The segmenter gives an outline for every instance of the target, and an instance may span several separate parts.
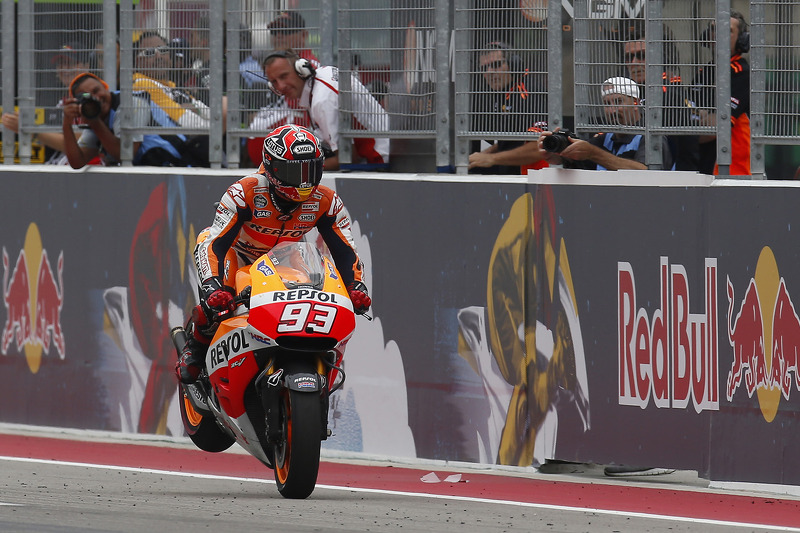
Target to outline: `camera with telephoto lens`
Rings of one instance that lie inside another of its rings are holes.
[[[83,93],[76,98],[80,107],[81,115],[85,118],[90,120],[99,117],[101,113],[101,102],[89,93]]]
[[[571,144],[570,138],[575,138],[574,134],[568,130],[562,130],[560,131],[554,132],[550,135],[543,138],[542,145],[545,151],[553,153],[560,153]]]

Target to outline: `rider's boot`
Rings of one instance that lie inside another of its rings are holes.
[[[176,373],[180,381],[185,384],[190,384],[196,381],[202,369],[203,361],[207,345],[202,344],[191,335],[187,341],[176,364]]]
[[[208,323],[203,314],[195,311],[188,327],[187,340],[178,358],[175,369],[176,374],[180,382],[185,384],[189,384],[193,383],[197,380],[202,369],[206,353],[211,339],[201,332],[202,327],[207,326]]]

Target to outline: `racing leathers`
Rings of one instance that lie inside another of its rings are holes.
[[[199,275],[201,304],[195,307],[187,329],[188,339],[175,368],[179,381],[191,384],[199,375],[203,358],[216,326],[214,312],[228,312],[233,310],[232,289],[235,285],[235,276],[238,269],[250,264],[281,241],[300,241],[311,229],[316,228],[327,246],[353,302],[354,311],[359,314],[365,312],[371,304],[362,276],[363,265],[356,252],[350,228],[351,224],[348,212],[336,192],[325,186],[318,186],[306,201],[298,203],[286,201],[272,192],[262,164],[257,173],[246,176],[229,187],[218,204],[212,225],[201,232],[194,253],[195,265]]]
[[[300,241],[311,229],[316,228],[328,247],[345,285],[349,287],[355,282],[362,282],[363,266],[356,252],[350,228],[350,217],[340,198],[332,189],[319,185],[306,202],[291,205],[296,206],[290,213],[284,213],[278,206],[284,202],[271,193],[263,164],[257,173],[244,177],[229,187],[219,203],[212,226],[208,229],[208,235],[197,244],[194,255],[199,277],[203,286],[215,279],[223,286],[234,287],[236,269],[251,263],[271,249],[280,241]]]

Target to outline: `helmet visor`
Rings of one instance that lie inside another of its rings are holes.
[[[295,187],[312,187],[318,185],[322,178],[324,160],[321,158],[301,160],[274,160],[270,162],[272,169],[272,175],[283,184]]]

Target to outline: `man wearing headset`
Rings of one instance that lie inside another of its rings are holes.
[[[290,49],[270,52],[264,60],[264,71],[271,90],[287,99],[298,99],[299,107],[307,112],[312,131],[327,145],[324,170],[339,170],[339,69],[328,65],[315,68],[311,62]],[[374,131],[388,131],[388,114],[355,76],[351,76],[351,101],[353,108],[353,128]],[[359,138],[354,140],[353,162],[381,166],[388,164],[389,156],[389,138]]]
[[[729,44],[730,48],[731,88],[731,156],[730,175],[750,175],[750,95],[749,64],[742,55],[749,51],[750,45],[747,24],[742,14],[737,11],[732,11],[730,21],[730,35]],[[716,108],[715,97],[716,85],[714,65],[713,63],[700,68],[692,84],[695,88],[694,99],[699,109],[699,119],[702,125],[716,125]],[[706,174],[719,174],[716,162],[717,147],[716,136],[700,136],[700,160],[699,171]],[[715,27],[711,26],[704,34],[707,45],[713,52],[716,41]],[[724,45],[726,41],[720,40],[720,44]]]

